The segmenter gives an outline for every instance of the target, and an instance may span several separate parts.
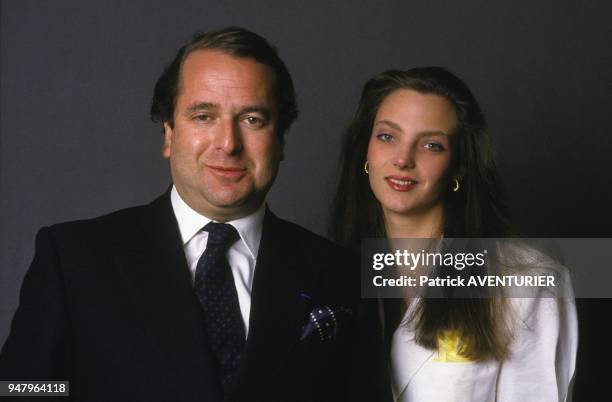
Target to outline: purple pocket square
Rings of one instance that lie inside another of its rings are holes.
[[[338,308],[334,309],[328,306],[315,307],[309,314],[309,318],[308,323],[304,326],[300,340],[304,340],[313,333],[317,333],[321,341],[330,340],[335,340],[339,324],[339,320],[343,314],[351,314],[351,310],[346,308]]]

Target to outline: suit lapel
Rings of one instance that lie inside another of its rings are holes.
[[[170,371],[165,369],[169,376],[175,376],[173,384],[182,384],[177,387],[177,395],[184,394],[186,400],[194,399],[210,401],[221,400],[220,386],[214,370],[213,360],[207,345],[204,333],[201,312],[194,293],[177,223],[172,208],[168,192],[148,206],[140,226],[143,228],[142,239],[134,239],[134,243],[128,249],[115,253],[121,268],[121,282],[123,287],[146,336],[152,343],[153,353],[162,353]]]
[[[265,215],[261,244],[257,261],[252,289],[249,334],[246,344],[245,359],[235,387],[232,400],[251,400],[258,390],[264,390],[271,384],[264,378],[269,378],[282,369],[284,362],[299,340],[303,326],[306,324],[311,307],[302,295],[312,295],[313,289],[319,274],[320,267],[305,267],[300,263],[299,240],[289,232],[293,228],[278,219],[268,210]]]

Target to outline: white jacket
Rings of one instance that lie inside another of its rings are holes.
[[[571,387],[574,375],[577,345],[577,320],[575,304],[570,282],[566,279],[565,289],[554,297],[544,291],[539,295],[544,297],[509,299],[516,316],[513,340],[509,348],[509,358],[501,362],[493,360],[484,362],[434,362],[438,352],[425,348],[415,343],[415,334],[409,319],[414,309],[410,307],[394,334],[391,351],[392,387],[396,402],[452,402],[456,401],[485,402],[544,402],[571,401]],[[563,277],[568,278],[566,268],[556,266],[555,271],[564,273]]]

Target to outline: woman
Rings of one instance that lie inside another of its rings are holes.
[[[341,243],[358,250],[361,239],[374,237],[409,238],[508,237],[511,233],[484,116],[473,94],[460,79],[441,67],[426,67],[402,71],[386,71],[372,78],[364,87],[359,105],[344,139],[341,161],[341,176],[332,209],[331,236]],[[407,299],[398,304],[388,300],[384,302],[383,322],[389,360],[391,386],[396,401],[567,401],[574,372],[577,334],[576,312],[572,298],[503,299],[498,297],[466,299],[436,299],[423,297]],[[514,261],[531,262],[536,250],[506,250],[498,251],[499,260],[514,252]]]

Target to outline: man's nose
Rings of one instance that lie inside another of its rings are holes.
[[[214,142],[214,146],[216,150],[220,150],[229,155],[239,153],[242,149],[241,135],[240,131],[239,124],[230,118],[222,119],[215,133]]]

